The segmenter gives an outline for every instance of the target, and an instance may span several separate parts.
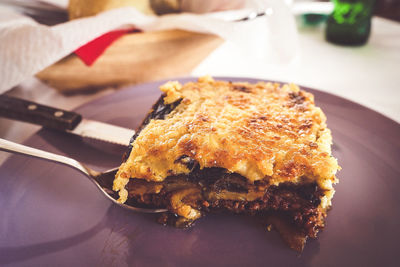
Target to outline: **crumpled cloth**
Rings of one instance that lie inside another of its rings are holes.
[[[147,16],[132,8],[124,8],[111,10],[94,16],[75,20],[52,26],[47,26],[39,24],[30,18],[12,11],[8,8],[0,7],[0,93],[10,89],[66,56],[96,38],[113,30],[130,28],[133,26],[143,31],[155,31],[171,29],[178,29],[203,33],[214,34],[234,43],[252,57],[267,61],[273,64],[289,64],[298,54],[298,46],[296,25],[289,8],[280,0],[247,1],[244,9],[201,14],[189,13],[172,14],[161,16]],[[267,15],[252,20],[233,22],[239,18],[244,17],[253,12],[266,11]]]

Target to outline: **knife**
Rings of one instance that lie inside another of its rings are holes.
[[[125,128],[97,121],[82,118],[80,114],[73,112],[55,108],[43,105],[33,102],[9,96],[2,94],[4,95],[0,95],[0,117],[22,121],[39,125],[52,129],[66,132],[81,136],[113,143],[125,146],[129,145],[130,138],[134,135],[135,131]]]

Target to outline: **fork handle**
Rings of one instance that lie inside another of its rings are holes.
[[[132,210],[137,212],[150,213],[157,213],[166,212],[168,209],[154,209],[140,208],[120,203],[109,194],[110,189],[106,188],[99,184],[98,177],[100,173],[90,169],[86,167],[81,163],[73,159],[63,156],[48,152],[42,150],[19,144],[6,140],[0,138],[0,151],[4,151],[29,156],[63,164],[76,169],[80,171],[93,181],[100,191],[109,199],[114,203],[127,209]]]
[[[0,138],[0,150],[3,151],[29,156],[63,164],[74,168],[80,171],[89,177],[91,171],[81,163],[73,159],[60,155],[38,149],[23,145],[19,144]]]

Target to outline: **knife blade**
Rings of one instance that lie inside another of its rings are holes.
[[[63,110],[14,97],[9,96],[2,94],[4,95],[0,95],[0,117],[31,123],[43,126],[43,127],[70,133],[86,138],[90,138],[125,146],[129,145],[130,138],[134,135],[135,131],[130,129],[106,123],[83,118],[81,115],[75,112]]]

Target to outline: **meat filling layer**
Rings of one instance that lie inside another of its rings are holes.
[[[249,184],[245,178],[238,174],[227,173],[223,168],[209,168],[201,170],[195,167],[189,175],[170,176],[162,182],[150,182],[140,179],[131,179],[127,186],[129,194],[128,204],[140,204],[155,207],[167,208],[174,215],[171,221],[171,216],[164,218],[164,223],[171,223],[178,227],[187,226],[207,212],[225,211],[255,215],[266,215],[271,212],[278,212],[288,217],[295,227],[308,237],[315,237],[318,231],[323,228],[326,211],[320,208],[320,200],[323,195],[323,191],[319,189],[316,183],[305,183],[299,184],[283,183],[278,186],[270,185],[265,181]]]

